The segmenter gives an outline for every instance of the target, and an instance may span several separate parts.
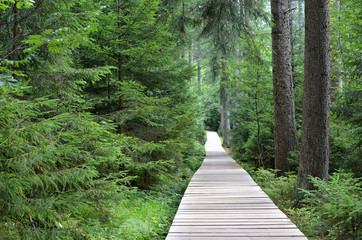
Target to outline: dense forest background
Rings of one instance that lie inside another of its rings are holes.
[[[361,235],[361,175],[362,171],[361,144],[362,3],[354,0],[332,0],[328,5],[330,9],[330,76],[329,143],[327,167],[329,175],[329,182],[317,175],[308,179],[310,186],[297,193],[297,186],[304,186],[297,174],[305,158],[301,152],[303,107],[305,88],[305,27],[306,21],[304,11],[310,1],[294,0],[272,1],[234,0],[35,0],[0,0],[0,239],[163,239],[166,235],[188,180],[201,163],[204,154],[205,130],[218,131],[226,148],[310,239],[358,239]],[[278,27],[274,4],[281,4],[289,22],[282,39],[291,39],[280,49],[289,49],[290,74],[288,87],[293,97],[289,106],[295,118],[285,131],[279,124],[276,93],[276,67],[274,29]],[[278,133],[295,129],[293,148],[284,150],[287,155],[283,156]]]

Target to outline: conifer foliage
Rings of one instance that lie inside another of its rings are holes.
[[[244,0],[0,0],[0,239],[160,239],[165,235],[187,180],[200,164],[203,154],[204,128],[219,132],[223,139],[224,146],[230,147],[235,160],[246,163],[246,169],[260,168],[254,172],[261,179],[271,195],[286,208],[291,208],[297,176],[289,173],[274,179],[277,170],[268,171],[262,167],[278,168],[283,171],[297,171],[299,165],[309,169],[321,169],[308,163],[300,164],[300,154],[305,159],[305,145],[314,141],[306,139],[305,131],[322,122],[308,113],[303,120],[305,140],[301,142],[302,112],[308,109],[301,104],[317,96],[313,104],[320,105],[320,92],[307,96],[302,84],[314,87],[318,82],[303,82],[312,67],[316,66],[322,61],[304,59],[305,44],[320,43],[315,35],[308,35],[305,43],[304,27],[309,31],[328,26],[305,16],[303,9],[318,11],[313,0],[266,1]],[[361,28],[362,2],[353,0],[322,2],[331,10],[330,49],[325,45],[325,53],[331,55],[331,71],[327,70],[324,91],[326,97],[331,92],[330,119],[325,118],[325,136],[329,135],[330,146],[325,140],[325,159],[323,179],[340,168],[361,178],[361,72]],[[328,196],[328,202],[334,203],[343,198],[324,194],[330,186],[338,188],[341,184],[331,175],[329,184],[314,185],[320,180],[310,181],[305,171],[302,187],[308,186],[321,189],[325,192],[304,190],[307,198],[300,209],[285,209],[308,223],[314,211],[320,212],[320,219],[330,236],[346,237],[360,232],[360,222],[353,220],[354,228],[343,232],[340,223],[349,224],[352,214],[345,214],[347,208],[360,213],[360,201],[349,201],[350,206],[341,208],[339,224],[329,218],[334,210],[318,198]],[[279,34],[277,27],[285,26],[281,41],[290,41],[290,47],[281,47],[288,59],[288,63],[281,64],[273,60],[273,54],[281,55],[272,49],[272,32]],[[280,67],[287,71],[286,84],[276,81],[288,96],[282,101],[273,101],[273,67]],[[288,100],[289,110],[284,119],[291,124],[281,124],[279,139],[292,128],[292,141],[279,141],[274,133],[278,130],[273,115],[274,109],[285,110],[284,100]],[[271,3],[283,3],[277,14],[269,8]],[[360,189],[353,187],[353,196],[360,197]],[[359,187],[360,179],[347,182]],[[151,214],[165,214],[157,221]],[[319,232],[309,223],[310,232]],[[278,14],[280,23],[273,23]],[[329,113],[329,108],[323,108],[324,113]],[[296,147],[297,142],[307,143]]]
[[[196,94],[189,87],[189,80],[193,73],[193,68],[180,58],[182,47],[177,41],[177,34],[170,26],[173,17],[159,0],[119,1],[119,11],[116,1],[46,1],[1,1],[0,8],[1,14],[0,21],[8,23],[0,27],[2,33],[0,40],[0,239],[95,239],[96,234],[91,226],[105,224],[112,214],[110,204],[121,200],[135,187],[148,189],[159,182],[186,176],[198,165],[192,161],[202,155],[203,126],[197,109]]]
[[[9,91],[3,88],[1,94],[0,106],[2,114],[0,119],[1,129],[1,145],[0,149],[1,165],[1,214],[4,218],[3,226],[10,236],[22,238],[28,235],[34,238],[38,235],[51,236],[63,238],[82,234],[75,229],[62,232],[62,228],[70,228],[72,221],[81,221],[91,217],[101,217],[101,212],[95,210],[106,201],[115,197],[114,193],[122,192],[122,185],[128,181],[126,172],[120,168],[129,160],[122,152],[122,146],[125,146],[125,137],[111,133],[113,124],[97,124],[89,113],[67,113],[54,115],[54,111],[44,111],[45,108],[54,109],[55,101],[42,98],[33,101],[17,99],[11,96]]]

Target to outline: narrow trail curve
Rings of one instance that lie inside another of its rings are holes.
[[[205,145],[206,151],[206,157],[202,165],[192,178],[187,188],[180,204],[178,210],[168,234],[165,240],[234,240],[238,239],[247,240],[266,240],[270,239],[277,240],[308,240],[287,217],[283,212],[279,210],[276,206],[252,179],[247,172],[240,167],[234,160],[227,155],[221,145],[220,139],[215,132],[207,132],[207,141]]]

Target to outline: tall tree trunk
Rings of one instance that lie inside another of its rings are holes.
[[[249,9],[251,5],[250,1],[252,0],[244,0],[244,22],[246,29],[248,35],[250,35],[251,31],[250,26],[250,9]]]
[[[111,102],[111,75],[109,74],[107,74],[107,94],[108,104],[112,103]]]
[[[290,152],[298,149],[298,143],[296,126],[293,85],[291,59],[291,54],[290,35],[288,9],[288,0],[271,0],[271,8],[273,20],[272,35],[272,44],[273,52],[272,56],[273,64],[273,79],[274,111],[274,127],[275,157],[275,168],[284,172],[289,171],[289,165],[288,158],[291,158]]]
[[[299,23],[298,21],[299,33],[299,38],[302,39],[303,39],[304,35],[304,15],[303,4],[304,0],[298,0],[298,17]],[[303,44],[299,44],[299,53],[302,57],[304,54],[304,46]]]
[[[341,57],[342,59],[342,52],[341,35],[340,31],[338,30],[339,29],[335,30],[334,34],[337,35],[337,42],[331,44],[335,44],[334,48],[335,47],[338,53],[338,55],[333,58],[332,63],[333,69],[336,69],[337,73],[336,71],[335,78],[331,78],[331,101],[334,101],[334,98],[341,88],[342,84],[342,77],[343,71],[342,62]],[[340,14],[339,16],[340,10],[340,2],[341,1],[337,0],[334,3],[334,9],[335,7],[338,13],[337,20],[337,24],[339,25],[341,24],[340,19]]]
[[[198,39],[197,44],[197,66],[198,82],[198,91],[200,95],[201,93],[201,46],[200,39]]]
[[[223,140],[223,146],[225,147],[229,147],[230,143],[230,139],[229,135],[230,131],[230,122],[229,117],[230,113],[228,112],[228,108],[229,96],[226,90],[228,82],[228,77],[227,73],[223,72],[222,75],[220,83],[220,89],[221,109],[221,129]],[[224,71],[227,67],[225,62],[222,62],[222,67]],[[224,57],[224,59],[228,59],[226,58]]]
[[[12,59],[13,61],[17,61],[18,59],[18,52],[17,47],[18,47],[19,29],[19,25],[18,27],[19,21],[19,10],[17,7],[18,0],[15,0],[13,8],[13,15],[14,19],[13,32],[13,36],[12,53]]]
[[[118,60],[118,80],[120,84],[123,82],[122,69],[123,61],[123,57],[121,51],[122,46],[120,42],[119,47]],[[121,31],[122,23],[121,15],[122,13],[121,4],[120,0],[117,0],[118,16],[118,28],[119,32]],[[123,109],[124,105],[124,101],[123,97],[124,97],[122,93],[121,92],[119,99],[119,104],[118,109],[121,110]]]
[[[301,151],[301,155],[297,186],[298,188],[313,189],[312,185],[308,179],[308,176],[317,177],[326,181],[328,180],[329,159],[329,127],[330,95],[330,30],[329,7],[329,0],[322,0],[318,1],[312,0],[305,0],[305,59],[304,82],[302,130]]]
[[[292,67],[292,74],[297,72],[297,66],[295,63],[295,58],[296,54],[295,52],[296,34],[296,26],[295,15],[294,13],[296,8],[295,4],[295,0],[289,0],[289,7],[290,15],[289,13],[290,19],[289,17],[290,25],[290,33],[291,49]]]
[[[239,13],[241,22],[240,22],[243,26],[244,22],[244,4],[243,0],[238,0],[239,8]]]
[[[257,139],[258,157],[258,164],[257,162],[258,167],[262,167],[263,165],[262,154],[263,156],[263,151],[261,143],[260,135],[261,131],[261,122],[259,108],[258,100],[259,98],[259,90],[257,90],[254,99],[255,108],[257,127]],[[260,76],[258,71],[257,74],[257,82],[256,88],[259,89],[260,80]]]
[[[123,81],[122,69],[123,61],[123,57],[121,52],[122,46],[121,42],[120,44],[119,42],[118,65],[118,81],[120,85]],[[121,0],[117,0],[118,20],[118,26],[119,36],[119,40],[121,40],[121,35],[122,21],[121,17],[122,13],[121,4]],[[124,96],[122,92],[122,85],[120,90],[121,90],[119,98],[118,110],[122,110],[124,107]],[[125,132],[124,131],[123,126],[122,124],[119,124],[118,128],[118,132],[121,133]]]
[[[303,1],[305,0],[298,0],[298,11],[299,15],[298,13],[299,17],[298,15],[299,20],[298,18],[299,22],[299,30],[302,31],[303,29],[304,24],[302,23],[304,23],[303,14]]]
[[[226,100],[227,104],[226,115],[226,136],[224,146],[226,147],[230,147],[231,141],[231,128],[230,113],[229,108],[230,100],[230,96],[231,95],[227,94],[227,98]]]
[[[194,61],[193,50],[193,45],[192,40],[189,45],[189,61],[190,65],[193,65]],[[193,77],[190,78],[190,82],[192,85],[193,81]]]
[[[294,31],[296,27],[294,26],[296,26],[295,15],[294,13],[296,8],[295,3],[296,0],[289,0],[289,7],[288,12],[290,13],[289,16],[290,27],[291,39],[291,45],[293,45]]]
[[[13,32],[12,54],[12,60],[14,61],[18,61],[19,59],[18,55],[18,51],[19,35],[19,10],[17,7],[18,0],[15,0],[13,8],[13,15],[14,19]],[[16,71],[17,69],[18,71],[18,68],[15,63],[12,68]],[[17,79],[18,77],[15,73],[12,75],[14,79]]]
[[[183,26],[182,28],[183,30],[180,31],[180,39],[181,37],[180,44],[182,46],[184,46],[185,42],[185,37],[184,39],[186,32],[185,34],[184,28],[185,24],[185,5],[183,0],[182,2],[182,8],[181,23],[179,23]],[[182,47],[181,58],[182,59],[184,59],[186,54],[185,53],[185,47]]]

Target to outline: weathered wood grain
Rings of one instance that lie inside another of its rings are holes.
[[[227,155],[221,145],[220,140],[216,133],[212,132],[207,132],[208,139],[205,145],[206,151],[206,157],[202,165],[192,178],[185,192],[172,225],[165,240],[235,240],[239,239],[244,240],[305,240],[307,239],[287,217],[284,213],[279,210],[275,205],[261,189],[252,179],[245,170],[240,167],[234,160]]]

